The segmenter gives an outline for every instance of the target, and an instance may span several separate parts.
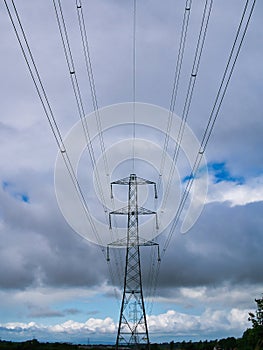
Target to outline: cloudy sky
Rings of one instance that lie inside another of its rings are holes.
[[[163,113],[170,108],[185,5],[191,1],[137,1],[136,16],[136,45],[135,100],[149,107],[147,118],[137,109],[135,135],[129,112],[115,115],[108,106],[133,101],[133,1],[91,0],[83,2],[83,6],[98,107],[107,112],[100,112],[102,133],[95,132],[93,140],[95,166],[101,167],[96,173],[90,154],[82,149],[77,155],[79,180],[99,237],[110,234],[96,185],[101,182],[105,197],[109,196],[108,179],[114,181],[135,171],[137,175],[158,182],[163,148],[168,171],[174,163],[175,171],[162,214],[158,236],[162,258],[155,292],[146,300],[150,339],[156,341],[213,339],[230,336],[240,336],[249,325],[246,314],[255,309],[254,299],[261,296],[263,291],[262,258],[263,196],[262,116],[263,66],[262,2],[257,2],[225,96],[205,152],[203,163],[195,178],[194,191],[187,202],[176,229],[171,231],[174,214],[190,175],[191,159],[198,151],[195,137],[201,141],[213,108],[246,1],[214,1],[187,120],[186,134],[194,135],[182,142],[184,146],[176,164],[173,159],[175,143],[173,137],[179,125],[174,114],[167,150],[164,145],[169,113]],[[66,167],[56,165],[58,148],[21,51],[4,2],[0,10],[1,62],[0,182],[0,338],[8,340],[31,339],[82,342],[114,342],[116,334],[121,297],[124,250],[114,250],[110,264],[105,261],[104,248],[94,244],[94,233],[81,216],[74,197],[67,202],[67,208],[60,208],[68,188],[63,178],[68,176]],[[67,138],[69,155],[82,136],[70,138],[80,120],[52,1],[16,0],[15,4],[51,107],[62,137]],[[64,18],[86,116],[94,111],[82,47],[75,0],[62,2]],[[182,119],[205,2],[198,0],[192,2],[174,113]],[[153,248],[142,248],[142,255],[145,296],[153,290],[152,279],[147,277],[157,266]],[[149,188],[145,206],[160,209],[168,181],[165,167],[158,202],[152,205]],[[194,224],[183,235],[181,226],[185,216]],[[131,136],[135,140],[136,162],[132,168]],[[80,236],[72,227],[67,209],[77,222]],[[56,168],[60,171],[59,184],[53,182]],[[88,118],[88,125],[96,127],[94,114]],[[105,176],[105,158],[109,165],[109,177]],[[126,192],[119,193],[119,202],[126,200]],[[8,8],[15,14],[11,1],[7,0]],[[114,193],[117,197],[119,189],[115,186]],[[110,210],[111,200],[106,198]],[[192,211],[187,211],[192,202]]]

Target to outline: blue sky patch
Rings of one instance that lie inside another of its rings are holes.
[[[184,183],[188,181],[193,179],[194,178],[193,174],[192,174],[185,176],[182,181]]]
[[[197,179],[201,177],[202,177],[203,174],[206,173],[207,169],[206,166],[203,166],[198,169],[197,170],[196,174],[190,173],[190,174],[185,176],[182,180],[183,183],[187,182],[193,179]]]
[[[214,183],[218,183],[224,181],[229,182],[233,182],[238,184],[242,184],[246,183],[244,177],[240,176],[233,176],[228,170],[225,162],[221,162],[217,163],[208,163],[207,166],[209,174],[213,175],[214,179]],[[184,183],[195,178],[199,178],[202,173],[203,173],[204,169],[205,168],[202,168],[198,170],[196,175],[190,174],[184,177],[182,181]]]
[[[17,189],[15,184],[7,181],[3,181],[2,183],[2,187],[5,192],[6,192],[14,198],[25,203],[29,203],[30,202],[30,198],[29,198],[28,194],[22,191],[18,190]]]
[[[209,163],[208,166],[208,172],[214,176],[214,183],[218,183],[223,181],[230,182],[234,182],[239,184],[243,184],[245,181],[243,177],[239,176],[233,176],[229,171],[226,166],[225,162],[222,162],[218,163]]]

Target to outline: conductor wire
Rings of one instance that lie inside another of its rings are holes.
[[[105,172],[108,179],[109,180],[109,169],[106,154],[106,152],[101,123],[100,114],[98,108],[98,103],[97,99],[96,88],[93,71],[89,46],[89,42],[86,27],[85,20],[83,12],[83,8],[81,0],[76,0],[76,4],[78,20],[82,43],[86,69],[88,75],[90,87],[93,106],[94,111],[96,118],[97,125],[100,145],[101,150],[104,164]],[[110,180],[107,184],[110,185]]]
[[[135,173],[135,149],[136,129],[136,18],[137,14],[136,13],[137,11],[136,0],[133,0],[133,34],[132,63],[132,102],[133,100],[132,106],[133,110],[132,111],[133,114],[132,129],[132,172]]]
[[[12,14],[6,0],[4,0],[7,11],[15,33],[16,37],[18,41],[24,58],[28,68],[35,87],[43,108],[52,132],[58,147],[61,153],[64,162],[77,194],[83,208],[86,216],[91,226],[94,235],[96,240],[100,244],[102,243],[89,211],[86,201],[75,173],[62,138],[62,136],[58,126],[52,109],[50,104],[43,84],[38,70],[31,50],[24,30],[16,7],[13,0],[12,3],[14,11],[22,36],[21,38],[17,28]],[[103,246],[101,246],[101,250],[104,256],[106,257],[105,251]],[[25,48],[23,44],[22,39],[22,38],[25,43]]]
[[[103,135],[100,115],[98,106],[98,102],[97,98],[95,81],[93,71],[89,46],[88,34],[87,32],[83,10],[82,0],[77,0],[75,1],[77,12],[78,22],[81,38],[86,70],[88,77],[90,88],[93,106],[94,111],[96,119],[100,145],[104,166],[104,171],[106,175],[107,182],[107,186],[111,187],[110,186],[108,160],[107,162],[106,151]],[[104,203],[105,203],[104,197],[103,190],[100,180],[100,176],[97,171],[96,166],[96,162],[93,154],[93,165],[95,172],[96,177],[96,181]],[[111,197],[111,202],[113,210],[115,210],[114,198]],[[115,225],[114,229],[116,237],[118,238],[118,234],[117,225]],[[116,270],[118,273],[120,264],[116,263]],[[107,206],[103,205],[105,214],[107,212]],[[110,230],[110,234],[113,240],[112,230]],[[114,256],[119,253],[114,251]],[[106,220],[108,223],[108,216]],[[121,259],[121,257],[118,258]]]
[[[177,211],[168,236],[164,245],[161,256],[163,257],[170,242],[172,236],[174,232],[191,189],[193,183],[196,178],[203,155],[206,149],[217,119],[228,87],[244,40],[255,6],[256,0],[253,1],[248,14],[247,16],[249,1],[247,0],[241,18],[227,63],[213,106],[201,143],[200,147],[197,153],[194,165],[190,175]],[[244,23],[246,15],[247,17],[245,24]],[[243,27],[243,33],[240,32]]]
[[[181,31],[179,48],[177,58],[176,67],[175,69],[173,85],[169,111],[167,128],[166,131],[164,145],[161,159],[159,175],[157,187],[159,193],[161,182],[161,177],[164,170],[165,163],[167,150],[169,141],[169,136],[171,131],[172,125],[172,121],[176,102],[177,98],[180,78],[185,49],[186,42],[189,22],[190,12],[191,10],[192,0],[186,0],[183,19]]]
[[[80,119],[86,142],[87,149],[88,149],[96,181],[100,195],[102,199],[101,203],[102,205],[106,220],[106,222],[108,218],[107,213],[107,206],[103,203],[106,203],[101,183],[96,166],[94,151],[92,143],[90,136],[86,115],[84,108],[83,101],[78,80],[72,53],[65,21],[61,2],[62,1],[58,0],[58,6],[55,0],[53,0],[54,9],[55,9],[56,18],[62,43],[63,48],[68,68],[70,78],[75,98]]]
[[[95,81],[93,71],[90,51],[89,46],[89,40],[84,17],[82,1],[80,0],[76,0],[75,3],[76,5],[78,21],[81,38],[86,70],[88,77],[90,88],[92,100],[93,107],[96,119],[97,126],[100,145],[107,182],[107,186],[111,187],[110,186],[110,177],[105,145],[103,135],[101,120],[98,105]],[[122,259],[120,251],[114,249],[114,257],[116,262],[114,271],[116,271],[120,285],[121,278],[120,267],[122,265],[120,262]],[[103,190],[101,185],[100,178],[96,168],[96,162],[94,158],[94,166],[98,185],[99,189],[102,194],[102,198],[104,198]],[[118,230],[116,224],[114,227],[115,237],[119,238]],[[115,206],[114,197],[111,197],[112,210],[115,211]],[[113,241],[112,229],[109,229],[110,233],[112,241]],[[104,206],[104,212],[107,213],[107,208],[108,207]],[[106,220],[108,223],[108,216]]]
[[[181,145],[190,108],[192,100],[195,85],[200,63],[205,41],[208,28],[208,25],[211,13],[213,2],[213,0],[206,0],[203,12],[201,24],[196,48],[192,67],[185,101],[183,111],[182,117],[177,137],[175,148],[173,154],[173,161],[169,173],[168,179],[168,183],[166,187],[163,203],[163,211],[165,207],[171,186],[174,173],[178,159],[179,154]]]
[[[249,0],[247,0],[244,7],[241,18],[227,63],[219,88],[215,100],[213,107],[210,114],[206,128],[204,132],[201,144],[196,156],[194,164],[182,197],[170,230],[163,247],[161,254],[161,261],[163,259],[180,218],[187,199],[197,175],[203,155],[206,149],[217,119],[224,98],[236,64],[251,18],[256,4],[256,0],[253,0],[252,4],[248,13],[246,22],[244,23],[246,15],[248,10]],[[153,299],[155,295],[158,277],[160,272],[160,261],[157,266],[154,292]],[[240,34],[243,27],[244,27],[242,35]]]

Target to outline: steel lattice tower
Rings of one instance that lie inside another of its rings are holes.
[[[137,193],[138,185],[143,185],[150,184],[154,185],[155,195],[157,199],[156,185],[155,183],[136,176],[136,174],[130,174],[129,177],[111,183],[111,187],[115,184],[129,186],[128,199],[128,206],[115,211],[110,212],[110,228],[111,226],[111,215],[128,215],[127,234],[127,238],[112,243],[108,246],[126,246],[126,259],[124,283],[123,293],[116,344],[116,350],[122,345],[130,345],[137,349],[144,344],[145,349],[149,349],[149,337],[144,302],[143,295],[141,269],[140,256],[140,246],[155,245],[159,247],[157,243],[150,241],[143,240],[139,235],[138,224],[138,216],[155,214],[157,213],[142,207],[138,207],[138,200]]]

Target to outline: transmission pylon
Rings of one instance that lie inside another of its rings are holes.
[[[126,260],[123,293],[116,344],[116,350],[121,346],[128,345],[136,349],[144,347],[149,350],[150,345],[143,294],[142,283],[141,265],[140,260],[140,246],[149,246],[156,245],[158,248],[158,260],[159,258],[159,246],[157,243],[143,239],[139,234],[139,230],[138,219],[139,215],[156,215],[156,212],[150,210],[142,207],[138,207],[138,198],[137,194],[138,185],[145,185],[149,184],[154,186],[155,198],[157,197],[156,183],[136,176],[136,174],[130,174],[130,176],[111,183],[111,194],[112,192],[112,185],[128,185],[128,206],[114,211],[110,212],[109,216],[111,229],[111,215],[128,215],[127,232],[127,237],[123,239],[109,244],[107,249],[109,258],[109,246],[126,246]],[[156,217],[156,227],[157,225],[157,215]]]

